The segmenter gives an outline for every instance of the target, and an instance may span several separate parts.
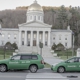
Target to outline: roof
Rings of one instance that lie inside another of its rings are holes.
[[[38,4],[36,0],[33,2],[35,3],[33,3],[28,7],[28,11],[43,11],[42,7]]]

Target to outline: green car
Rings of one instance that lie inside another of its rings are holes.
[[[10,70],[27,70],[25,69],[31,70],[29,71],[33,73],[37,72],[38,69],[40,69],[44,68],[44,61],[42,57],[40,56],[42,55],[36,54],[18,54],[13,56],[9,59],[0,60],[0,71],[3,72]]]
[[[67,71],[80,71],[80,57],[74,57],[72,58],[71,58],[65,61],[59,62],[61,63],[56,63],[51,66],[51,70],[61,73],[63,73]]]

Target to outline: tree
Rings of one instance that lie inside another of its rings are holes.
[[[56,50],[57,47],[56,44],[53,44],[51,48],[52,50]]]
[[[14,49],[18,49],[17,44],[15,43],[13,43],[12,46]]]
[[[11,49],[12,47],[10,42],[7,42],[5,45],[6,50],[7,49]]]
[[[57,48],[55,49],[60,50],[64,50],[64,45],[60,43],[58,45],[57,43]]]
[[[60,26],[60,28],[64,29],[65,27],[64,23],[66,23],[67,19],[67,15],[65,6],[63,5],[62,5],[59,10],[58,16],[57,20],[58,19]]]
[[[80,14],[78,10],[76,9],[78,8],[72,8],[69,10],[72,14],[72,16],[70,20],[70,24],[72,27],[71,26],[73,33],[74,31],[75,40],[74,44],[75,42],[75,45],[79,46],[79,39],[78,34],[79,36],[79,29],[80,31],[79,27],[80,19]]]

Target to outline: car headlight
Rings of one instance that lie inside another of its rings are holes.
[[[51,66],[53,67],[57,65],[59,63],[55,63]]]

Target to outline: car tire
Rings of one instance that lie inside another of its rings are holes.
[[[38,69],[36,65],[31,65],[29,69],[31,73],[36,73]]]
[[[59,73],[64,73],[65,72],[65,68],[63,67],[59,67],[58,70]]]
[[[0,72],[6,72],[7,70],[7,66],[5,65],[0,65]]]

